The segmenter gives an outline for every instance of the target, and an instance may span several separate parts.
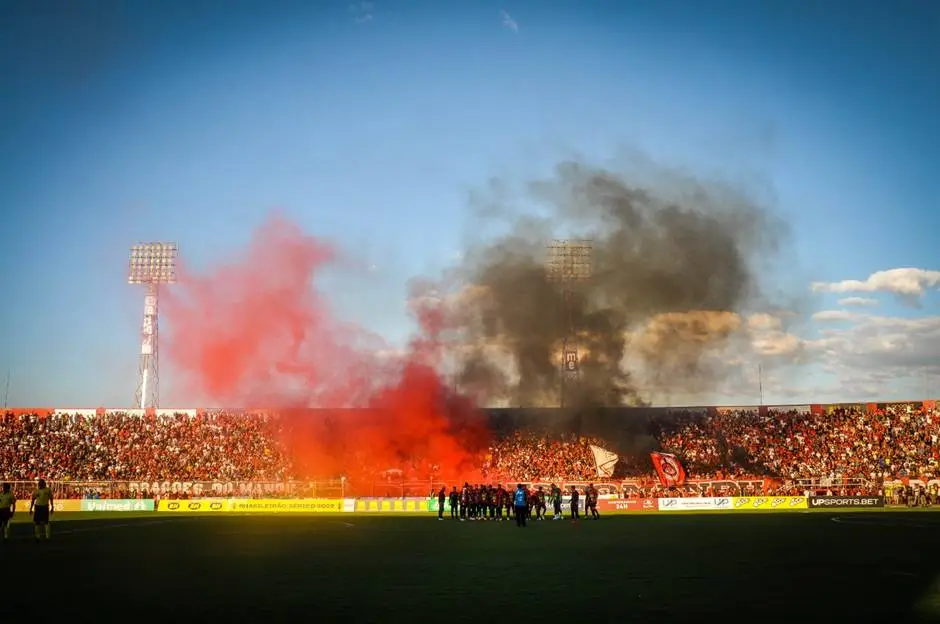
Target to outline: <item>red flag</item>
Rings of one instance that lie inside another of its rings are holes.
[[[676,456],[671,454],[652,452],[650,456],[660,478],[660,482],[667,487],[684,484],[686,480],[686,473],[684,469]]]

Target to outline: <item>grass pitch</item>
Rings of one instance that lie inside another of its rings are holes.
[[[940,514],[917,512],[841,513],[609,515],[596,522],[542,521],[522,530],[510,523],[437,521],[435,516],[365,515],[293,516],[173,516],[161,514],[60,514],[54,518],[52,542],[34,545],[26,514],[17,514],[11,541],[0,550],[3,612],[33,620],[159,622],[213,621],[266,623],[299,620],[327,622],[487,622],[492,621],[683,622],[692,620],[774,622],[940,622]]]

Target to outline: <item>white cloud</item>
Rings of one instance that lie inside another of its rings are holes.
[[[352,4],[349,8],[355,22],[361,24],[369,23],[375,20],[375,2],[363,1]]]
[[[825,310],[817,312],[812,315],[813,320],[825,322],[826,321],[848,321],[856,318],[857,314],[846,310]]]
[[[510,14],[504,10],[500,11],[500,16],[502,21],[502,25],[515,33],[518,32],[519,28],[518,24]]]
[[[855,280],[846,280],[831,283],[821,282],[814,282],[810,287],[816,292],[846,293],[857,292],[884,292],[891,293],[908,305],[919,306],[921,300],[927,290],[934,289],[940,286],[940,271],[915,268],[898,268],[872,273],[865,281]]]
[[[866,307],[877,306],[879,302],[877,299],[853,296],[852,297],[843,298],[838,300],[838,304],[845,306]]]
[[[765,312],[747,315],[714,311],[693,311],[658,315],[627,333],[628,346],[624,364],[647,399],[662,405],[745,404],[758,402],[761,388],[767,404],[883,401],[934,398],[940,391],[940,315],[903,318],[871,314],[868,310],[832,310],[805,315],[787,311]],[[699,365],[705,376],[699,385],[685,381],[684,392],[677,390],[675,378],[648,376],[643,369],[643,359],[657,353],[679,360],[692,343],[703,353]],[[458,313],[478,309],[468,302],[486,296],[485,288],[469,287],[458,293],[445,295],[427,290],[411,304],[444,304],[446,309]],[[486,345],[452,344],[454,352],[472,353],[484,349],[508,371],[515,366],[504,341],[497,339]]]

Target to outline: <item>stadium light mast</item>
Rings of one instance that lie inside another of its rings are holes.
[[[176,283],[176,261],[178,253],[178,243],[152,242],[131,246],[128,279],[130,285],[146,285],[137,388],[134,400],[135,407],[140,409],[159,408],[159,330],[158,315],[160,286]]]
[[[578,328],[574,316],[574,289],[580,284],[590,280],[592,273],[592,241],[583,239],[559,239],[551,242],[548,246],[547,275],[549,280],[560,284],[564,303],[562,312],[565,331],[562,350],[560,400],[560,407],[566,407],[570,396],[580,383],[580,369],[578,347]]]

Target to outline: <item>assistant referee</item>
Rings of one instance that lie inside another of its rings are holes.
[[[54,513],[53,508],[54,501],[51,489],[47,487],[46,483],[43,479],[39,479],[37,486],[37,490],[33,493],[30,508],[30,513],[33,519],[35,540],[38,544],[42,537],[49,541],[51,535],[50,517]]]

